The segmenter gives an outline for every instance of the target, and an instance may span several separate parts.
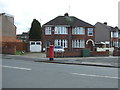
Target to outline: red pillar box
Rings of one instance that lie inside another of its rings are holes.
[[[50,45],[49,58],[50,56],[49,60],[53,60],[54,58],[54,46],[52,45]]]

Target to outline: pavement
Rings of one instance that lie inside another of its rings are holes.
[[[8,59],[10,57],[8,56],[12,56],[17,59],[26,58],[26,60],[31,60],[37,62],[53,63],[66,64],[81,65],[95,66],[106,67],[120,68],[119,64],[120,64],[119,60],[120,60],[118,56],[110,56],[104,57],[106,56],[102,57],[68,57],[58,58],[54,58],[54,60],[49,60],[49,58],[46,58],[46,54],[44,53],[25,53],[24,55],[3,55],[3,59],[4,58],[7,56]]]

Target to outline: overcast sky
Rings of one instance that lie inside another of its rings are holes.
[[[15,24],[17,28],[17,34],[19,34],[23,32],[27,32],[30,29],[31,25],[32,22],[34,18],[38,20],[41,24],[42,25],[56,17],[60,15],[64,15],[64,13],[68,12],[70,16],[74,16],[93,25],[95,25],[96,22],[103,22],[101,23],[107,22],[108,24],[109,25],[115,27],[113,26],[118,26],[118,4],[119,0],[0,0],[0,13],[7,13],[14,16]]]

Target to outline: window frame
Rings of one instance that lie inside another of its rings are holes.
[[[64,48],[68,48],[68,40],[64,39],[55,39],[54,41],[54,45],[57,46],[62,46]]]
[[[72,40],[72,48],[85,48],[85,40],[81,39],[76,39],[78,40]]]
[[[118,38],[118,34],[119,36],[118,32],[113,32],[113,38]]]
[[[94,31],[93,33],[93,28],[87,28],[88,31],[87,32],[88,36],[93,36],[94,34],[93,35]],[[91,32],[92,30],[92,35],[90,35],[89,31],[90,33],[90,29],[92,29]]]
[[[85,28],[81,27],[75,27],[73,28],[72,29],[72,34],[75,35],[85,35]],[[82,32],[82,33],[81,34],[81,32]]]
[[[118,47],[119,46],[119,42],[117,41],[113,41],[113,45],[114,47]]]
[[[66,34],[64,35],[68,34],[68,30],[67,27],[63,26],[55,26],[55,30],[54,34],[59,34],[61,35],[64,34],[62,35]]]
[[[49,27],[45,27],[45,35],[51,35],[52,34],[52,30],[51,29],[53,28]]]

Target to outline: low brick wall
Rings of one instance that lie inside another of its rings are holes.
[[[28,44],[23,42],[3,42],[2,45],[1,49],[2,47],[2,53],[5,54],[15,54],[17,50],[22,51],[26,51],[24,52],[28,51]]]
[[[120,50],[118,51],[113,51],[113,56],[120,56]]]
[[[80,57],[81,55],[81,51],[67,51],[63,53],[55,53],[55,56],[60,57]]]
[[[16,54],[16,47],[15,46],[11,47],[5,46],[7,47],[2,47],[2,53],[5,54]]]
[[[93,51],[91,52],[91,56],[109,56],[109,51],[108,50],[106,51],[100,51],[102,52]]]
[[[81,55],[81,51],[66,51],[62,53],[54,53],[54,56],[57,57],[80,57]],[[49,57],[49,49],[46,53],[46,56]]]
[[[82,57],[82,50],[78,51],[66,51],[63,53],[54,53],[54,56],[57,57]],[[102,52],[92,51],[90,52],[90,56],[109,56],[109,51],[108,50],[106,51],[100,51]],[[46,52],[46,56],[49,57],[49,50]]]
[[[28,45],[27,43],[21,42],[4,42],[3,44],[2,42],[2,47],[16,47],[16,50],[23,51],[27,51]]]

